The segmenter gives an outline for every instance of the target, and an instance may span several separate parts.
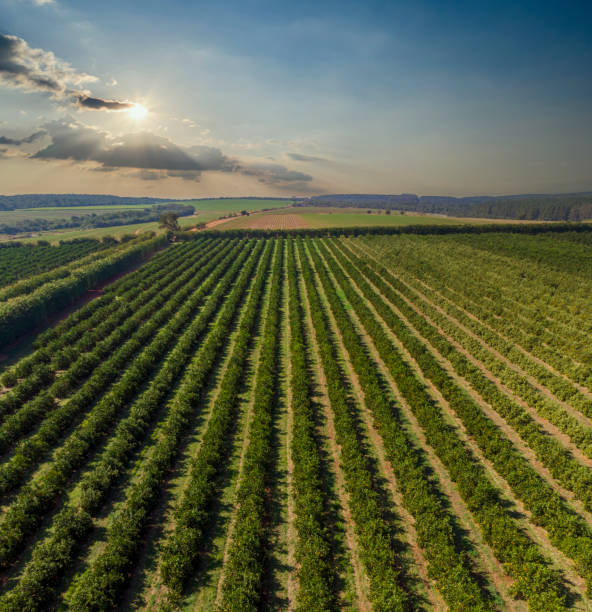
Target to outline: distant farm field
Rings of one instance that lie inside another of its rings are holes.
[[[6,351],[0,377],[0,610],[418,610],[590,610],[592,570],[592,230],[524,234],[496,232],[440,234],[368,235],[314,238],[287,234],[264,238],[207,233],[170,244],[163,235],[110,245],[89,241],[50,246],[0,248],[0,341]],[[15,362],[10,360],[11,343],[36,328],[34,346]],[[84,297],[84,303],[52,327],[40,332],[44,320]],[[289,214],[267,214],[266,223],[290,224]]]
[[[177,202],[183,204],[193,205],[196,213],[190,217],[179,217],[179,223],[182,228],[193,226],[199,223],[207,223],[229,215],[239,214],[243,210],[251,211],[272,208],[283,207],[291,203],[291,201],[244,198],[230,198],[226,199],[196,200]],[[33,237],[0,235],[0,240],[16,239],[23,242],[34,242],[40,238],[54,242],[61,240],[68,240],[84,238],[100,238],[104,236],[113,236],[117,238],[125,234],[134,234],[151,231],[161,232],[157,222],[143,223],[113,226],[101,228],[81,229],[76,228],[37,232]],[[149,208],[150,205],[134,205],[56,207],[21,209],[10,211],[0,211],[0,224],[36,218],[47,219],[60,219],[89,214],[109,213],[115,210],[129,210]]]
[[[287,229],[337,227],[360,227],[416,225],[453,224],[477,222],[472,219],[451,218],[434,215],[424,215],[400,214],[397,210],[386,215],[384,210],[371,209],[369,214],[365,210],[336,208],[314,207],[290,207],[267,212],[254,213],[248,216],[234,218],[217,225],[217,229]]]

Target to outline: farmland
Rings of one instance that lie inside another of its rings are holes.
[[[397,211],[391,211],[386,215],[384,210],[370,209],[362,211],[358,208],[333,208],[308,206],[306,207],[292,207],[263,212],[254,213],[248,216],[229,219],[217,227],[223,229],[296,229],[334,227],[363,227],[386,226],[394,227],[410,225],[449,225],[461,223],[481,223],[487,220],[465,219],[423,214],[401,214]]]
[[[202,232],[171,244],[162,236],[138,236],[123,244],[85,240],[60,245],[0,248],[0,336],[5,349],[23,333],[35,333],[32,349],[0,370],[0,610],[109,610],[113,609],[262,610],[589,610],[592,581],[592,231],[544,231],[534,234],[503,231],[439,233],[436,226],[424,234],[313,236],[314,232],[285,232],[293,227],[278,210],[259,227],[274,233]],[[99,285],[96,296],[47,329],[42,322]]]

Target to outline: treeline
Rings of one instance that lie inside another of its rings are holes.
[[[93,213],[80,216],[75,215],[69,218],[53,219],[32,218],[13,222],[0,224],[0,233],[12,235],[17,234],[71,228],[96,228],[143,223],[157,221],[163,212],[173,212],[180,216],[187,216],[194,213],[194,207],[180,204],[162,204],[139,210],[120,210],[110,213],[97,214]]]
[[[280,234],[296,236],[327,237],[369,235],[391,235],[414,234],[428,235],[447,234],[469,234],[502,233],[525,234],[533,235],[544,233],[568,233],[581,232],[588,233],[592,232],[592,223],[549,223],[527,224],[497,224],[493,223],[478,225],[467,224],[451,225],[423,225],[325,228],[315,228],[280,230],[248,229],[216,230],[204,230],[209,237],[268,237]],[[199,238],[204,232],[179,232],[176,238],[180,240],[187,240]]]
[[[295,206],[320,206],[366,208],[373,208],[414,212],[444,214],[450,216],[551,221],[580,221],[592,218],[592,192],[569,194],[536,194],[501,196],[475,196],[458,198],[447,196],[418,196],[414,194],[385,195],[371,194],[349,194],[317,196],[295,202]]]
[[[0,210],[9,210],[44,207],[49,207],[98,206],[145,204],[149,205],[171,201],[160,198],[146,197],[122,197],[113,195],[91,194],[25,194],[23,195],[0,196]]]

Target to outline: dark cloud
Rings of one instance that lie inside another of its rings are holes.
[[[202,167],[190,154],[167,139],[150,133],[128,134],[116,140],[105,133],[79,123],[58,121],[45,125],[52,143],[32,156],[38,159],[69,159],[75,161],[89,161],[96,162],[106,167],[137,168],[159,170],[201,171]]]
[[[199,169],[203,171],[233,171],[237,169],[237,162],[224,155],[220,149],[214,147],[200,146],[192,146],[187,149],[199,166]]]
[[[85,83],[97,81],[97,77],[75,71],[70,64],[59,59],[51,52],[40,49],[31,48],[25,40],[16,36],[0,34],[0,83],[13,88],[20,88],[29,91],[45,92],[57,99],[68,100],[82,109],[93,110],[126,110],[132,107],[133,103],[108,100],[90,96],[88,92],[82,89]]]
[[[96,77],[86,74],[77,72],[67,63],[55,57],[53,53],[39,49],[31,48],[24,39],[15,36],[0,34],[0,77],[5,85],[32,90],[39,90],[48,92],[57,97],[66,97],[72,94],[72,87],[80,87],[84,82],[97,81]]]
[[[21,139],[16,139],[4,136],[0,136],[0,145],[6,145],[19,146],[25,144],[29,144],[33,142],[37,139],[46,134],[45,130],[40,130],[35,132],[29,136]]]
[[[168,139],[151,133],[141,133],[129,134],[116,138],[107,133],[72,120],[62,120],[45,124],[44,129],[51,143],[31,156],[36,159],[55,160],[71,160],[77,162],[93,162],[99,165],[92,169],[108,172],[125,169],[135,169],[139,171],[130,175],[145,180],[157,180],[167,178],[179,178],[189,181],[199,181],[202,172],[214,171],[239,173],[256,178],[259,182],[283,189],[293,189],[303,193],[313,179],[311,175],[289,169],[277,163],[263,163],[247,164],[228,157],[215,147],[195,146],[186,149],[178,146]]]
[[[123,102],[112,100],[108,100],[89,96],[81,94],[76,96],[78,107],[88,110],[99,110],[118,111],[127,110],[134,107],[136,105],[131,102]]]
[[[201,175],[201,171],[185,171],[171,170],[167,172],[167,176],[173,178],[181,178],[188,181],[198,181]]]
[[[329,161],[325,158],[315,156],[311,156],[297,153],[286,153],[290,158],[296,161],[307,162],[324,162]]]
[[[311,175],[301,172],[291,170],[280,164],[254,164],[247,166],[240,166],[239,171],[243,174],[256,177],[262,183],[278,186],[285,183],[308,183],[314,179]]]

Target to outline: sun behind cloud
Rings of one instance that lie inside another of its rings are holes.
[[[136,103],[127,111],[132,119],[139,121],[145,119],[148,114],[148,110],[145,106]]]

